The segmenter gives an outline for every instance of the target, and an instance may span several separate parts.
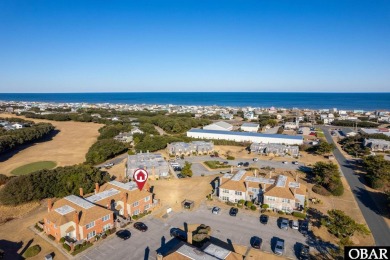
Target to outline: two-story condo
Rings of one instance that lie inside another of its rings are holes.
[[[251,201],[256,203],[269,205],[269,208],[273,210],[278,210],[286,212],[291,212],[295,210],[300,210],[304,207],[306,195],[306,186],[296,181],[292,178],[284,175],[279,175],[273,178],[269,178],[259,177],[251,172],[247,172],[244,170],[240,170],[234,174],[232,173],[228,173],[219,178],[218,189],[218,195],[220,200],[236,203],[240,200]]]

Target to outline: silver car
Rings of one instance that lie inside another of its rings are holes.
[[[280,228],[283,229],[287,230],[289,225],[289,220],[285,218],[282,218],[280,224]]]
[[[275,246],[275,251],[274,249],[275,254],[279,255],[283,255],[284,253],[284,251],[285,243],[283,239],[278,239]]]
[[[212,212],[214,214],[219,214],[221,210],[219,207],[213,207]]]
[[[298,230],[299,228],[299,224],[298,220],[293,220],[292,223],[292,229]]]

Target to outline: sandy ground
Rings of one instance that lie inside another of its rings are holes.
[[[31,203],[12,208],[12,209],[22,213],[21,209],[27,206],[29,209],[34,208],[27,213],[26,211],[24,215],[21,214],[15,219],[4,224],[0,224],[0,247],[6,251],[7,257],[6,259],[20,259],[18,255],[26,250],[29,245],[34,245],[39,244],[42,250],[38,255],[30,259],[44,259],[44,256],[50,253],[54,252],[55,256],[55,259],[68,259],[63,254],[46,241],[29,229],[29,227],[34,225],[38,220],[43,219],[43,215],[47,213],[46,201],[40,205],[35,202],[33,206]],[[11,207],[8,210],[2,207],[2,211],[10,211]]]
[[[48,122],[55,126],[60,132],[49,141],[33,144],[15,154],[8,154],[0,156],[0,165],[1,173],[9,175],[12,170],[25,164],[40,161],[53,161],[57,163],[57,166],[64,166],[85,162],[85,155],[90,147],[96,140],[99,135],[98,131],[103,125],[99,124],[68,121],[66,122],[62,122],[43,120],[29,119],[22,117],[20,117],[28,120],[32,120],[36,122]],[[14,115],[0,114],[0,117],[18,117]]]

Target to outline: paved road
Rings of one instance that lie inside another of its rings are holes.
[[[106,164],[109,163],[113,163],[115,165],[122,162],[123,160],[127,158],[128,154],[127,153],[123,153],[123,154],[117,156],[117,157],[110,159],[103,163],[97,165],[94,167],[98,167],[98,168],[102,167]]]
[[[376,246],[386,246],[390,245],[390,230],[388,226],[381,215],[376,212],[379,212],[378,208],[373,199],[370,192],[366,190],[364,184],[360,181],[358,176],[351,167],[353,167],[344,156],[338,149],[335,149],[334,152],[335,157],[338,162],[343,173],[351,189],[367,223],[373,235],[375,242]],[[328,142],[330,143],[334,142],[329,132],[327,127],[321,127],[324,131],[325,136]]]
[[[129,226],[132,235],[130,239],[123,241],[115,236],[111,236],[105,241],[96,245],[91,249],[77,257],[77,259],[89,260],[132,259],[156,259],[157,251],[164,253],[177,244],[177,240],[171,240],[170,233],[170,229],[175,227],[182,228],[186,223],[191,224],[204,224],[209,225],[212,229],[212,236],[225,243],[229,240],[234,244],[238,244],[246,246],[250,246],[250,240],[254,235],[259,237],[263,240],[262,251],[272,252],[271,243],[274,244],[276,238],[281,238],[285,240],[285,256],[292,259],[296,259],[295,251],[302,244],[308,244],[313,245],[313,241],[303,236],[295,229],[282,230],[278,227],[276,218],[270,218],[268,225],[259,224],[259,215],[247,214],[240,211],[237,217],[230,217],[227,210],[222,210],[219,216],[211,213],[212,210],[203,205],[195,211],[174,213],[167,219],[163,221],[150,216],[142,221],[149,227],[148,231],[144,233],[140,232]]]

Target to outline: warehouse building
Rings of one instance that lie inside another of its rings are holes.
[[[212,139],[229,140],[239,142],[262,143],[289,144],[287,145],[299,145],[303,144],[303,136],[295,136],[276,134],[266,134],[246,132],[222,131],[211,130],[199,129],[192,129],[186,132],[188,137],[204,139]]]
[[[259,128],[259,124],[251,123],[246,123],[242,124],[240,128],[241,128],[242,131],[249,132],[258,132]]]
[[[228,131],[232,131],[233,129],[233,125],[230,124],[223,121],[218,121],[220,122],[216,122],[209,125],[204,126],[203,129],[206,130],[211,130]]]

